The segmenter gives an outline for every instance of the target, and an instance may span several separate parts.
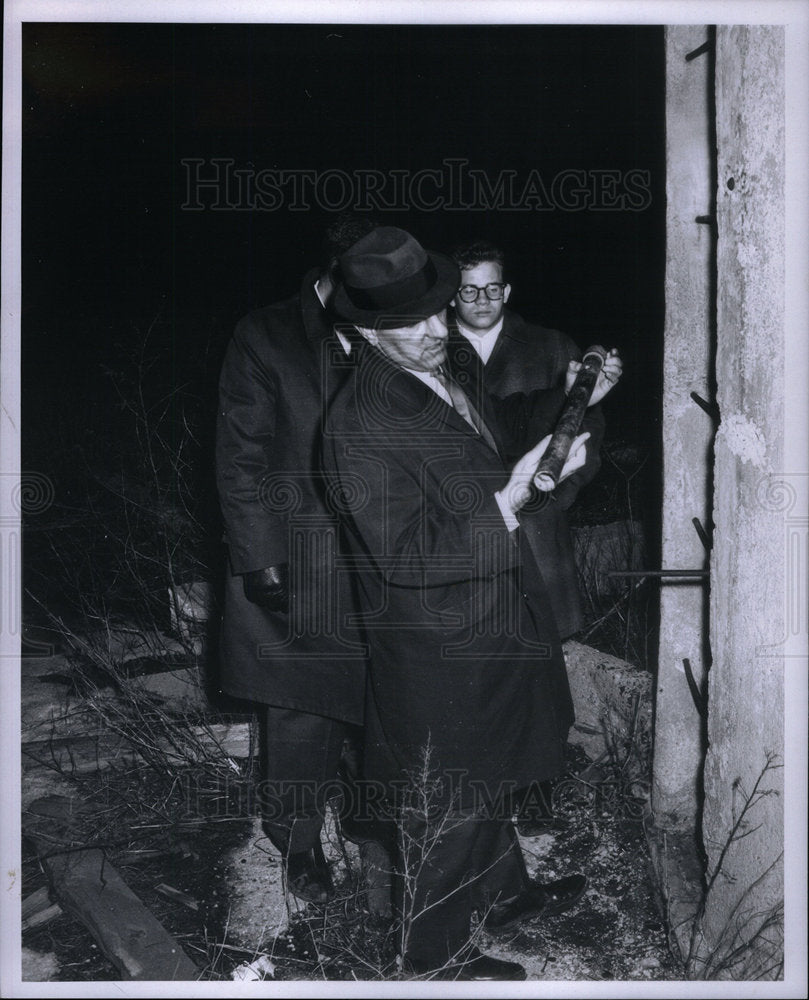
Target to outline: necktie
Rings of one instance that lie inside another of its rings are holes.
[[[443,368],[439,367],[433,374],[446,390],[452,402],[453,407],[459,414],[486,442],[493,450],[498,451],[494,438],[485,423],[475,409],[463,389]]]

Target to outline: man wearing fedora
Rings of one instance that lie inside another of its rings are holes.
[[[365,651],[357,631],[347,620],[355,604],[349,578],[334,571],[337,523],[323,499],[323,484],[314,469],[324,407],[353,365],[350,343],[336,333],[327,306],[333,291],[337,257],[375,225],[364,217],[340,216],[326,229],[321,266],[306,273],[298,296],[251,313],[239,323],[227,351],[220,377],[216,453],[217,482],[229,556],[221,644],[221,685],[227,693],[262,705],[264,779],[258,799],[266,834],[281,853],[288,889],[303,901],[325,902],[334,890],[320,841],[327,789],[335,790],[345,739],[359,740],[364,709]]]
[[[404,230],[382,226],[358,241],[341,259],[342,278],[334,297],[335,312],[356,326],[365,342],[352,377],[333,398],[323,434],[323,459],[350,548],[359,591],[360,623],[370,648],[365,740],[365,777],[381,783],[396,808],[400,849],[398,891],[401,959],[406,972],[467,980],[524,979],[523,967],[487,956],[470,944],[471,915],[476,908],[493,934],[537,914],[561,912],[581,897],[586,879],[578,874],[543,887],[529,883],[510,818],[497,809],[507,791],[560,773],[573,711],[560,645],[546,589],[519,531],[519,510],[530,494],[534,473],[578,366],[572,363],[566,386],[498,399],[461,388],[447,364],[446,306],[458,289],[460,274],[452,259],[426,251]],[[595,403],[620,375],[620,360],[611,355],[596,386]],[[567,477],[584,463],[585,434],[577,439],[562,474]]]

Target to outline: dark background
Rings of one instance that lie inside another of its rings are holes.
[[[535,169],[548,187],[560,170],[648,170],[651,196],[643,210],[373,210],[379,222],[406,227],[431,249],[448,250],[457,239],[481,235],[502,244],[510,260],[511,306],[527,317],[567,331],[583,348],[593,341],[619,347],[626,363],[626,378],[606,403],[610,434],[641,444],[658,464],[664,232],[663,29],[626,26],[529,26],[172,25],[59,23],[23,25],[23,443],[26,466],[48,472],[49,448],[85,449],[81,434],[104,441],[121,433],[120,409],[103,371],[148,330],[162,360],[152,376],[169,384],[187,377],[189,363],[204,361],[212,414],[215,407],[215,373],[234,323],[246,311],[295,292],[303,272],[314,264],[329,211],[318,204],[296,212],[285,203],[275,211],[213,211],[214,194],[201,194],[204,211],[187,211],[187,158],[230,159],[238,170],[440,170],[443,160],[460,157],[495,181],[502,170],[514,171],[518,188]]]

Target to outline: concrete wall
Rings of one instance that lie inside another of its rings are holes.
[[[663,395],[664,488],[661,565],[665,568],[706,568],[708,558],[691,520],[696,516],[707,527],[710,507],[709,483],[714,425],[709,415],[690,398],[691,391],[711,401],[713,227],[694,220],[712,213],[712,127],[709,121],[710,57],[704,54],[687,61],[685,57],[708,39],[708,26],[675,26],[666,28],[666,83],[667,217],[665,295],[666,302]],[[698,580],[661,582],[661,617],[657,688],[652,802],[656,826],[668,829],[694,829],[697,821],[704,750],[704,728],[685,678],[683,660],[688,657],[697,683],[702,686],[706,668],[707,621],[706,582]]]
[[[783,788],[785,643],[806,623],[805,611],[798,609],[803,582],[790,573],[794,530],[789,526],[796,493],[784,472],[785,391],[784,272],[784,36],[779,27],[720,26],[715,29],[715,54],[684,58],[711,37],[707,27],[678,26],[666,29],[667,115],[667,244],[664,400],[664,451],[663,568],[700,567],[705,556],[690,520],[714,521],[708,603],[704,588],[679,585],[662,587],[660,659],[655,712],[651,845],[670,910],[682,915],[682,927],[673,929],[693,978],[776,978],[783,973]],[[707,679],[708,723],[700,721],[683,676],[682,658],[689,657],[698,682]],[[718,405],[719,428],[689,399],[692,390]],[[694,831],[708,861],[702,886],[695,873]],[[711,228],[694,222],[715,210],[715,245]],[[669,845],[676,843],[686,861],[678,867]]]
[[[708,891],[700,956],[714,976],[741,978],[778,975],[779,942],[778,909],[783,897],[783,771],[766,765],[783,762],[784,658],[777,653],[784,634],[784,517],[767,495],[774,475],[783,471],[784,400],[784,35],[780,27],[719,27],[716,38],[717,221],[717,383],[721,422],[715,442],[714,541],[711,563],[710,638],[713,662],[709,676],[708,750],[704,774],[703,840],[708,859]],[[731,967],[722,967],[734,946],[748,942]],[[756,936],[769,917],[776,921]]]

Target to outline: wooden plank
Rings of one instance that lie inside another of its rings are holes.
[[[22,743],[22,768],[25,773],[35,768],[42,767],[74,775],[97,771],[112,766],[131,766],[141,761],[140,757],[123,737],[116,734],[105,733],[82,736],[64,737]]]
[[[165,980],[198,980],[200,971],[178,944],[131,890],[114,867],[108,863],[101,850],[76,846],[80,835],[75,818],[82,810],[81,804],[61,796],[50,796],[32,803],[23,820],[23,833],[32,842],[49,877],[54,893],[64,909],[82,922],[93,936],[104,954],[126,980],[156,981]]]
[[[21,927],[23,931],[43,925],[59,915],[62,911],[58,904],[51,904],[47,887],[43,887],[23,898],[21,906]]]
[[[86,773],[112,766],[132,766],[142,761],[136,746],[120,734],[108,731],[91,735],[71,736],[22,743],[22,758],[23,772],[42,766],[74,774]],[[221,723],[190,727],[189,732],[200,744],[204,751],[221,753],[224,757],[245,758],[257,754],[257,740],[249,722]],[[179,765],[190,762],[177,751],[167,740],[160,739],[156,748],[166,755],[169,762]]]
[[[24,931],[42,926],[59,916],[63,912],[61,907],[57,904],[51,904],[46,908],[23,920],[21,924],[21,930]]]
[[[258,744],[257,733],[250,722],[240,722],[238,723],[215,724],[205,727],[194,727],[192,731],[201,741],[214,743],[222,752],[228,756],[239,758],[247,758],[258,754]]]
[[[23,922],[51,905],[49,894],[47,887],[42,887],[24,898],[21,903],[21,917]]]

